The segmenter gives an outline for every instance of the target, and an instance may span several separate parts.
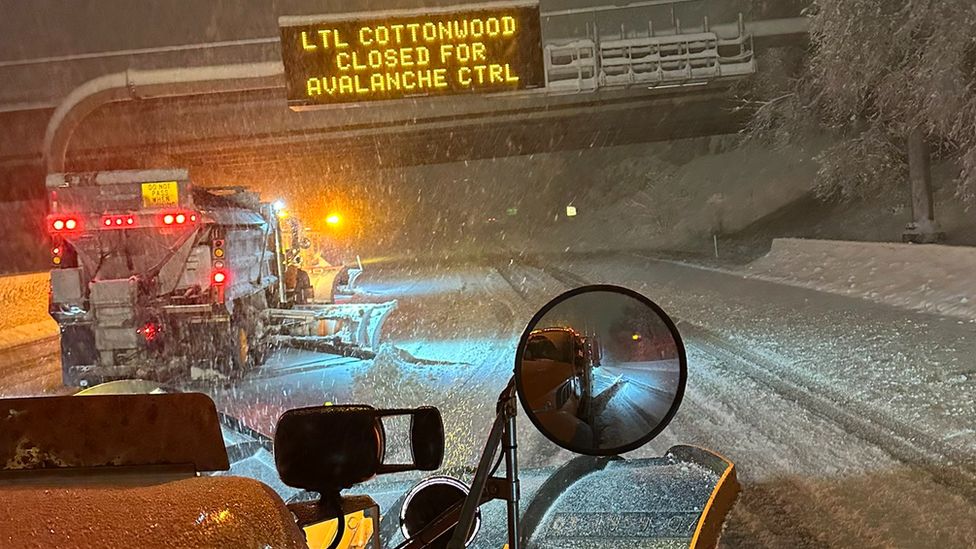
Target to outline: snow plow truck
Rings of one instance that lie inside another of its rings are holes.
[[[335,349],[369,350],[377,346],[380,327],[395,304],[335,304],[340,282],[351,279],[347,268],[340,266],[317,274],[316,288],[329,288],[308,305],[296,306],[296,289],[287,287],[285,272],[307,243],[291,225],[283,228],[272,204],[262,202],[256,193],[241,187],[194,187],[186,169],[87,172],[48,175],[47,182],[52,259],[50,313],[60,327],[63,384],[84,387],[116,379],[137,378],[168,380],[214,376],[234,379],[263,363],[272,342],[291,336],[303,338],[318,337]]]

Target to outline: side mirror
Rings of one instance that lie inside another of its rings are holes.
[[[384,473],[413,470],[434,470],[440,467],[444,451],[443,425],[439,411],[431,407],[397,410],[378,410],[368,405],[345,405],[341,406],[320,406],[289,410],[279,418],[274,437],[274,450],[275,464],[281,480],[287,485],[321,493],[334,493]],[[411,415],[410,437],[413,462],[404,464],[386,464],[386,436],[382,421],[382,417]]]
[[[639,293],[618,286],[586,286],[560,295],[541,309],[525,329],[516,354],[515,377],[518,396],[528,417],[543,434],[556,444],[575,453],[591,455],[615,455],[633,450],[649,442],[668,425],[681,403],[687,376],[687,362],[683,344],[674,323],[660,307]]]

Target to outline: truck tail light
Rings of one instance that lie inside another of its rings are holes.
[[[129,227],[134,227],[136,224],[136,218],[132,215],[107,215],[102,218],[102,225],[106,228],[111,228],[115,229]]]
[[[137,330],[137,333],[141,334],[147,343],[151,343],[156,340],[159,334],[160,330],[158,326],[154,323],[150,322],[144,325],[144,326]]]
[[[80,221],[75,217],[57,217],[49,217],[49,226],[53,232],[72,231],[80,229]]]
[[[176,224],[177,225],[183,225],[188,223],[195,223],[199,216],[194,212],[174,212],[163,215],[162,219],[162,223],[167,226]]]

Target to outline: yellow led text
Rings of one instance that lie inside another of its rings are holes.
[[[331,96],[356,96],[364,100],[374,96],[391,97],[437,91],[491,89],[517,89],[520,80],[516,67],[517,58],[512,58],[520,28],[519,22],[514,16],[501,15],[441,20],[422,20],[383,24],[348,25],[340,28],[320,28],[301,32],[301,48],[308,56],[325,56],[324,74],[308,74],[305,93],[308,97]]]

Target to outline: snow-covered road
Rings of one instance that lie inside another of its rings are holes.
[[[688,349],[690,373],[685,401],[672,426],[637,455],[658,452],[682,441],[715,449],[737,462],[745,490],[727,529],[726,544],[744,547],[968,547],[976,544],[976,431],[974,358],[976,345],[971,322],[903,310],[857,299],[796,288],[630,255],[553,259],[573,280],[622,284],[643,292],[676,318]]]
[[[269,432],[278,414],[286,408],[332,402],[367,402],[380,407],[436,405],[444,412],[448,451],[446,469],[457,471],[474,464],[493,419],[496,398],[511,374],[518,336],[537,308],[569,287],[591,281],[629,286],[656,301],[677,320],[688,351],[690,373],[683,405],[670,428],[633,457],[660,455],[673,444],[690,443],[713,449],[736,462],[745,489],[722,542],[729,547],[976,547],[976,364],[976,337],[970,322],[626,254],[598,256],[506,257],[374,265],[361,280],[363,289],[380,300],[397,299],[400,305],[386,326],[386,346],[373,361],[343,359],[306,351],[280,350],[260,373],[232,387],[209,388],[219,408],[243,418],[258,431]],[[557,465],[571,457],[535,433],[528,421],[520,422],[520,458],[524,468]],[[4,394],[37,394],[56,373],[57,363],[47,359],[26,370],[23,364],[0,380]]]

